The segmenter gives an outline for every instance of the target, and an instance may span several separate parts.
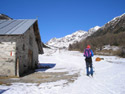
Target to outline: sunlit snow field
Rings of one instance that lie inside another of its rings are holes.
[[[94,56],[93,59],[94,75],[94,77],[90,77],[86,76],[85,63],[84,58],[82,53],[76,51],[56,50],[44,49],[45,53],[46,54],[40,55],[39,56],[39,62],[42,63],[50,63],[55,64],[55,67],[49,69],[44,72],[67,72],[71,75],[75,73],[77,73],[79,74],[78,78],[72,83],[66,84],[65,83],[69,82],[66,80],[60,80],[55,82],[43,83],[37,84],[39,83],[12,83],[12,85],[8,86],[4,85],[0,85],[0,94],[125,94],[125,58],[121,58],[114,56]],[[96,57],[100,57],[105,59],[99,62],[95,61]],[[38,71],[41,72],[43,71]]]

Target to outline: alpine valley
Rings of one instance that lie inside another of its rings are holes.
[[[125,13],[121,15],[112,19],[112,20],[103,25],[102,27],[96,26],[92,28],[87,31],[80,30],[70,35],[68,35],[62,38],[55,38],[51,39],[48,43],[47,41],[47,45],[56,47],[61,48],[68,48],[70,50],[77,50],[82,52],[85,48],[87,44],[89,44],[91,45],[93,50],[95,51],[93,52],[98,52],[99,55],[101,52],[103,56],[105,54],[103,53],[110,55],[118,55],[123,56],[124,53],[125,55]],[[116,47],[122,50],[120,51],[122,52],[117,51],[117,49],[114,53],[114,47],[116,48]],[[106,49],[102,49],[106,47],[108,46],[108,50]],[[113,50],[112,53],[111,50],[112,50]],[[123,53],[122,54],[122,55],[119,54]],[[109,50],[110,49],[110,52]]]

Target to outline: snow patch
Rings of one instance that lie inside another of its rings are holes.
[[[106,45],[103,47],[103,50],[110,50],[110,49],[114,51],[116,51],[120,49],[118,46],[114,46]]]

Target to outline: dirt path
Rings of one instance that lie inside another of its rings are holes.
[[[69,84],[70,83],[75,81],[73,80],[76,80],[78,78],[79,74],[80,73],[75,73],[71,75],[70,76],[68,72],[34,72],[34,73],[27,75],[23,77],[18,78],[14,78],[0,77],[0,84],[2,84],[11,85],[11,84],[16,82],[23,83],[40,83],[53,82],[61,80],[67,80]]]

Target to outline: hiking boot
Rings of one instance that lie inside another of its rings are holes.
[[[86,75],[89,76],[89,74]]]

